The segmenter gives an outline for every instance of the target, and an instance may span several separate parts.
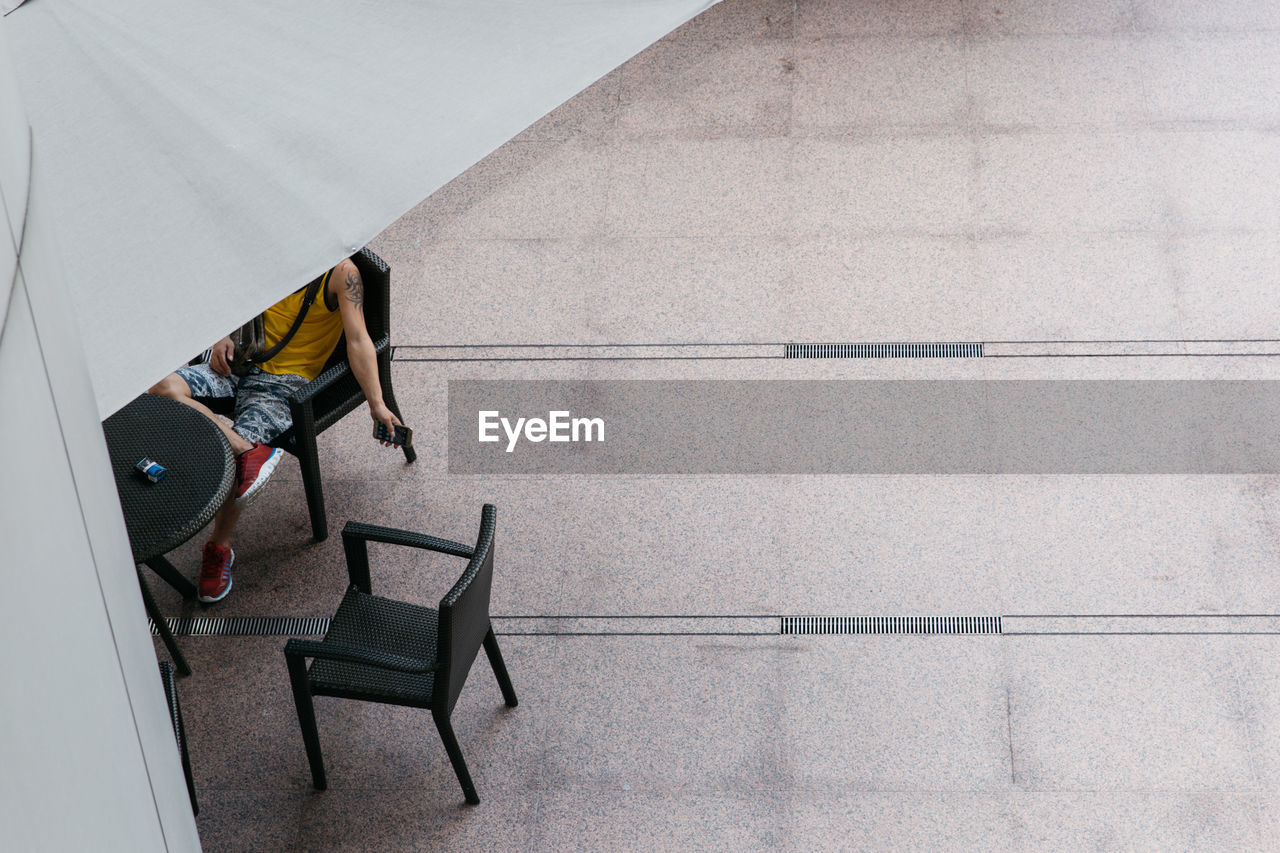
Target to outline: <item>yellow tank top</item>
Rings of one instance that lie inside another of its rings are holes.
[[[269,361],[258,366],[265,372],[276,374],[299,374],[310,380],[319,375],[335,348],[344,331],[339,308],[328,308],[326,296],[328,282],[326,274],[326,280],[298,330],[281,352]],[[264,328],[267,347],[271,347],[284,336],[292,325],[302,305],[306,288],[302,288],[264,311]]]

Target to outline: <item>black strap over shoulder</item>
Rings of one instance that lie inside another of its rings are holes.
[[[258,356],[250,358],[253,363],[266,363],[275,357],[288,343],[300,327],[310,307],[322,289],[326,287],[333,269],[325,272],[322,277],[308,286],[298,314],[289,330],[277,343]]]

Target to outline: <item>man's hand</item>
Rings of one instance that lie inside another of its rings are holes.
[[[229,336],[220,340],[213,346],[210,361],[211,368],[217,373],[224,376],[229,376],[231,372],[230,361],[234,352],[234,345]]]
[[[380,403],[370,403],[370,411],[373,421],[382,423],[387,429],[389,434],[394,434],[394,427],[403,424],[385,404]],[[394,447],[394,443],[383,441],[380,443],[385,447]]]

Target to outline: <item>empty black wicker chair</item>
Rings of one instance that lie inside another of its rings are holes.
[[[294,393],[290,399],[292,426],[270,443],[294,455],[299,461],[314,537],[317,541],[327,539],[328,531],[316,437],[367,400],[347,361],[345,341],[343,337],[320,375]],[[385,262],[369,249],[363,248],[352,257],[364,283],[364,313],[367,330],[376,350],[379,376],[384,402],[403,421],[392,387],[390,365],[390,271]],[[219,413],[230,415],[232,400],[201,400]],[[406,446],[403,450],[407,462],[416,461],[416,450]]]
[[[284,649],[300,723],[315,787],[323,791],[327,786],[312,697],[324,695],[430,709],[468,803],[480,803],[449,719],[471,666],[483,645],[507,705],[515,708],[517,699],[491,627],[489,612],[496,508],[484,505],[477,544],[473,547],[416,533],[350,522],[342,532],[350,585],[323,641],[290,640]],[[421,548],[469,559],[466,569],[435,610],[371,595],[367,542],[372,541]]]

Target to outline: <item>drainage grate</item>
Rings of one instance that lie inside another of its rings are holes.
[[[784,358],[977,358],[983,356],[983,343],[860,343],[838,344],[786,344]]]
[[[841,634],[846,635],[887,635],[972,634],[995,635],[1002,634],[1000,617],[844,617],[782,616],[780,634],[789,635]]]
[[[327,617],[165,617],[174,636],[322,636],[328,629],[331,619]],[[157,633],[154,622],[148,621],[153,635]]]

